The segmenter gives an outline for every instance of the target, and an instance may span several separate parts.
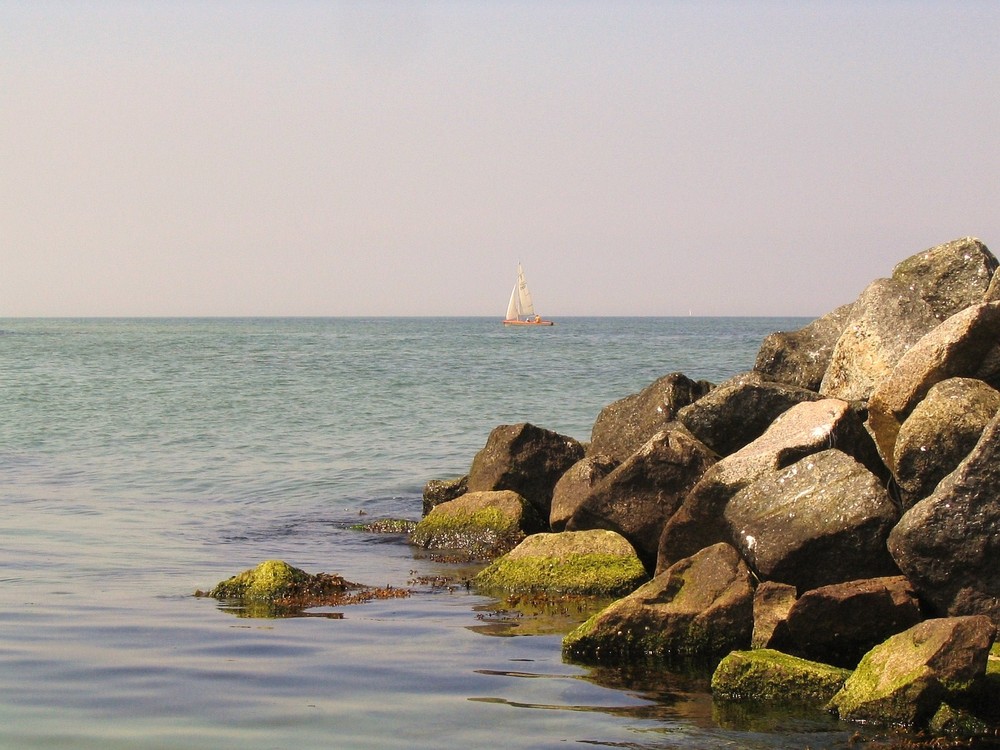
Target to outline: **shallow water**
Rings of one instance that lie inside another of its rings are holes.
[[[374,535],[349,528],[353,523],[385,517],[419,519],[421,486],[429,479],[461,475],[496,424],[529,421],[585,441],[599,409],[673,370],[717,382],[751,366],[761,338],[772,330],[798,328],[802,319],[574,319],[545,330],[508,330],[488,319],[0,320],[0,747],[93,748],[475,747],[784,748],[844,747],[849,730],[824,718],[739,712],[713,705],[704,678],[643,664],[624,670],[564,663],[560,651],[560,634],[588,613],[573,603],[549,620],[517,613],[460,585],[472,571],[432,560],[396,535]],[[193,593],[270,557],[313,571],[335,572],[361,583],[413,588],[413,596],[277,619],[250,619]]]

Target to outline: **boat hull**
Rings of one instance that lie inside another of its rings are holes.
[[[553,326],[555,322],[546,320],[540,320],[536,321],[532,320],[512,320],[508,319],[503,321],[504,326]]]

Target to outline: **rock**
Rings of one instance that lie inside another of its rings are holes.
[[[950,736],[967,738],[995,734],[995,729],[978,717],[963,709],[951,706],[943,702],[928,723],[929,732],[936,736]]]
[[[830,706],[837,711],[841,719],[890,726],[922,727],[934,715],[943,700],[951,694],[968,690],[976,678],[984,675],[990,647],[997,631],[987,617],[973,616],[926,620],[891,638],[868,652],[842,688],[831,700]]]
[[[937,319],[943,320],[965,308],[981,302],[986,294],[999,262],[980,240],[970,237],[965,237],[942,244],[912,256],[900,262],[893,270],[892,278],[918,294],[930,305]]]
[[[891,373],[892,369],[904,353],[939,322],[930,307],[915,291],[892,279],[877,279],[866,288],[853,305],[844,330],[836,345],[819,390],[822,395],[850,401],[868,399],[877,384]]]
[[[796,601],[797,589],[792,585],[769,581],[765,581],[758,584],[754,594],[753,607],[753,629],[750,648],[761,649],[775,647],[788,641],[786,620],[789,612]]]
[[[487,592],[572,594],[610,596],[622,596],[632,591],[647,579],[646,571],[633,548],[623,536],[604,529],[578,532],[542,533],[527,537],[515,548],[480,572],[472,581],[478,590]]]
[[[721,661],[713,673],[711,684],[713,698],[734,701],[748,701],[759,703],[803,704],[818,707],[825,706],[842,687],[850,674],[849,670],[792,656],[770,649],[747,651],[733,651]]]
[[[462,477],[446,480],[432,480],[427,482],[423,490],[423,515],[427,515],[433,507],[448,501],[455,499],[468,491],[468,474]]]
[[[934,384],[952,377],[973,376],[979,371],[985,357],[1000,339],[1000,301],[967,308],[952,316],[919,339],[898,361],[890,374],[875,387],[869,402],[868,428],[874,438],[882,458],[890,469],[894,469],[894,448],[900,425]]]
[[[554,488],[549,519],[550,528],[554,531],[563,531],[569,519],[583,503],[596,485],[618,466],[618,462],[607,456],[598,454],[588,456],[579,461],[564,473]]]
[[[637,394],[630,395],[605,407],[600,413],[592,429],[591,440],[587,455],[603,454],[619,462],[623,461],[640,448],[654,435],[674,419],[678,410],[706,394],[714,386],[706,381],[694,381],[680,373],[672,373],[660,378]]]
[[[923,618],[915,592],[903,576],[888,577],[853,581],[821,587],[804,593],[791,607],[786,617],[784,631],[788,638],[777,647],[792,654],[842,667],[854,668],[865,654],[884,640],[920,622]]]
[[[729,530],[722,513],[730,498],[762,474],[788,466],[801,458],[835,446],[854,457],[869,468],[884,471],[870,437],[865,431],[859,418],[848,403],[835,399],[824,399],[819,401],[797,404],[776,419],[761,437],[712,466],[698,482],[666,524],[660,537],[656,571],[661,572],[678,560],[691,555],[706,546],[729,539]]]
[[[945,476],[956,468],[978,442],[985,428],[1000,408],[1000,392],[980,380],[968,378],[949,378],[932,386],[925,397],[913,410],[902,424],[895,442],[893,459],[896,480],[905,508],[928,496]]]
[[[829,449],[809,456],[784,469],[766,472],[735,494],[725,507],[724,516],[729,528],[729,537],[759,578],[795,585],[801,591],[854,579],[894,574],[898,572],[885,546],[888,535],[898,519],[898,511],[878,479],[857,461],[837,449]]]
[[[889,536],[888,547],[899,568],[915,587],[921,598],[930,603],[939,614],[960,615],[983,614],[1000,624],[1000,576],[997,571],[1000,558],[1000,501],[996,492],[1000,484],[1000,412],[987,426],[975,447],[953,472],[940,482],[932,494],[907,510]]]
[[[568,657],[592,661],[615,661],[632,658],[719,657],[735,649],[744,649],[749,644],[752,626],[752,588],[749,570],[731,545],[718,544],[676,564],[626,597],[617,601],[567,635],[563,641],[563,651]]]
[[[677,419],[689,429],[692,434],[721,456],[726,456],[744,447],[762,434],[777,417],[796,404],[821,399],[817,394],[803,388],[765,381],[759,373],[749,372],[737,376],[723,383],[695,402],[678,410]]]
[[[676,510],[692,487],[716,460],[716,455],[675,421],[656,434],[641,448],[599,482],[566,523],[566,530],[604,528],[619,532],[631,543],[651,571],[655,566],[660,535],[665,523]]]
[[[982,301],[986,302],[995,301],[1000,301],[1000,274],[994,272],[989,287],[985,293]]]
[[[542,524],[531,505],[521,495],[509,490],[489,492],[471,492],[435,507],[418,524],[410,536],[410,543],[421,547],[461,552],[475,559],[491,559],[510,551],[529,534],[541,530]]]
[[[530,502],[540,519],[549,519],[553,488],[563,473],[584,456],[584,449],[576,440],[526,423],[512,425],[500,425],[492,431],[485,446],[475,456],[469,473],[468,492],[512,490]]]
[[[339,575],[323,573],[310,574],[281,560],[269,560],[217,584],[210,592],[196,591],[195,596],[210,596],[226,603],[228,607],[241,616],[270,618],[299,615],[306,608],[321,606],[337,606],[358,603],[378,599],[409,597],[410,592],[406,589],[369,587],[347,581]]]
[[[771,333],[764,340],[758,352],[753,370],[761,375],[765,380],[807,389],[818,392],[824,375],[831,359],[834,348],[846,325],[852,305],[848,304],[840,307],[796,331]]]

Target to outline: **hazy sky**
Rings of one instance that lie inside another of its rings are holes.
[[[1000,1],[623,2],[430,2],[182,1],[62,2],[0,0],[0,316],[168,315],[503,315],[518,260],[524,264],[538,310],[545,315],[818,315],[855,298],[865,285],[911,254],[956,237],[974,234],[1000,255]]]

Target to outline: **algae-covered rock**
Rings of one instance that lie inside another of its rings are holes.
[[[468,474],[461,477],[442,480],[431,480],[426,483],[422,495],[422,505],[423,515],[427,515],[432,508],[445,502],[455,499],[468,491]]]
[[[562,651],[570,657],[593,661],[618,661],[631,658],[652,658],[668,659],[680,657],[715,658],[749,645],[752,628],[752,588],[750,571],[732,546],[720,543],[682,560],[635,591],[590,619],[564,638]]]
[[[713,697],[728,700],[809,704],[819,707],[825,705],[842,687],[850,674],[849,670],[799,658],[770,649],[747,651],[734,651],[722,660],[714,672],[711,685]]]
[[[461,552],[475,559],[491,559],[510,551],[530,533],[540,530],[541,523],[527,500],[512,490],[471,492],[435,507],[417,525],[410,536],[410,543],[426,548]]]
[[[889,639],[869,652],[830,703],[842,719],[884,725],[919,727],[925,725],[946,697],[969,689],[985,673],[988,656],[996,630],[987,616],[968,616],[927,620]]]
[[[519,593],[532,592],[567,593],[606,596],[621,596],[633,590],[646,579],[646,572],[632,545],[618,533],[606,530],[535,534],[524,539],[518,546],[483,570],[474,578],[473,583],[480,590],[490,592],[499,591]]]
[[[294,616],[311,607],[345,605],[380,599],[408,597],[410,593],[407,589],[388,587],[372,587],[350,582],[338,575],[325,573],[310,574],[281,560],[267,560],[252,568],[221,582],[208,592],[196,591],[194,595],[211,597],[229,604],[235,614],[248,617],[273,617]]]

